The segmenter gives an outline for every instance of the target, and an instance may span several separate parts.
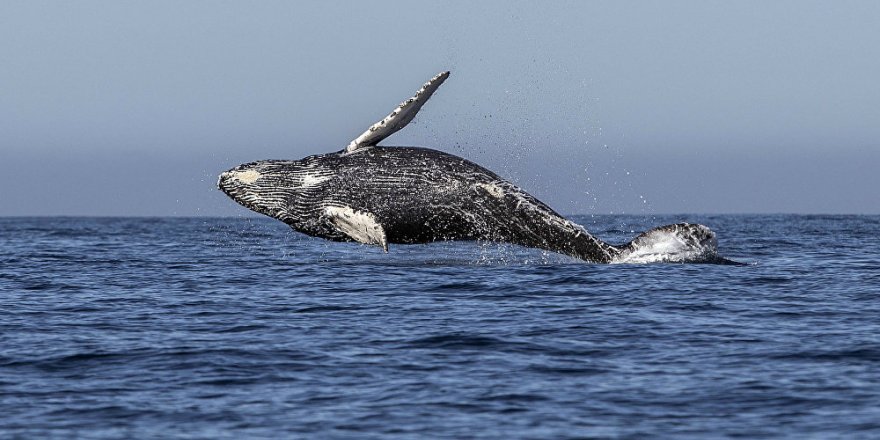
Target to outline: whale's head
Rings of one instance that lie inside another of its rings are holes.
[[[240,165],[220,174],[217,187],[238,203],[247,208],[291,224],[297,222],[302,214],[296,209],[314,198],[313,193],[332,177],[332,172],[321,166],[319,162],[310,157],[299,161],[275,160],[259,161]]]
[[[621,247],[621,253],[612,262],[621,263],[679,262],[711,262],[718,258],[717,253],[717,242],[715,233],[705,226],[699,224],[679,223],[655,228],[642,233],[629,243]]]

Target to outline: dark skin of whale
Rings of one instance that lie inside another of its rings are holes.
[[[249,163],[234,168],[221,176],[219,187],[236,201],[253,210],[283,221],[294,229],[308,235],[335,241],[359,241],[340,231],[326,211],[328,206],[345,207],[355,212],[368,213],[383,227],[388,244],[411,244],[450,240],[477,240],[509,243],[556,252],[591,262],[609,263],[630,245],[615,246],[599,240],[534,197],[485,168],[458,156],[426,148],[412,147],[377,147],[363,149],[351,154],[334,153],[312,156],[296,161],[272,160]],[[238,173],[257,173],[261,176],[252,183],[245,183],[233,177]],[[314,184],[302,185],[307,176],[319,176]],[[678,224],[663,228],[686,228],[699,225]],[[696,241],[711,238],[696,231]]]
[[[249,191],[259,193],[263,190],[283,199],[284,210],[267,210],[253,202],[245,206],[283,221],[301,233],[336,241],[354,241],[351,237],[339,232],[323,214],[323,208],[328,205],[346,206],[355,211],[371,213],[384,229],[388,243],[401,244],[427,243],[448,240],[480,240],[511,243],[558,252],[589,261],[608,262],[618,251],[613,247],[594,239],[540,201],[481,166],[459,157],[432,149],[413,147],[373,147],[347,155],[335,153],[308,157],[299,161],[264,161],[243,165],[230,171],[258,170],[262,177],[250,186]],[[296,183],[304,169],[319,170],[332,170],[332,177],[315,185],[304,188]],[[236,188],[229,179],[221,179],[220,187],[235,200]]]
[[[439,73],[422,86],[413,97],[403,102],[387,116],[367,129],[340,152],[312,156],[299,160],[269,160],[244,164],[221,174],[217,186],[236,202],[252,210],[275,218],[308,235],[336,241],[352,241],[381,246],[388,252],[388,244],[410,244],[452,240],[477,240],[509,243],[556,252],[591,262],[708,261],[716,256],[715,234],[705,226],[685,223],[663,226],[649,230],[624,245],[608,244],[591,235],[582,227],[564,218],[547,205],[489,170],[458,156],[427,148],[377,146],[379,142],[406,126],[449,75],[447,71]]]

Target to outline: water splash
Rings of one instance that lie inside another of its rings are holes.
[[[632,242],[625,246],[620,255],[614,259],[611,263],[659,263],[664,262],[687,263],[696,263],[711,262],[718,259],[717,239],[714,232],[707,227],[699,224],[680,223],[652,229],[636,237]]]

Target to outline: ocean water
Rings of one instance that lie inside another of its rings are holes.
[[[573,218],[604,239],[619,243],[650,227],[679,221],[702,222],[717,232],[721,253],[744,266],[692,264],[595,265],[548,253],[504,245],[469,243],[393,246],[387,255],[377,248],[307,238],[270,218],[0,218],[0,438],[553,438],[880,438],[880,216],[678,216],[605,216]]]

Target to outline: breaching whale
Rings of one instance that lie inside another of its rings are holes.
[[[448,70],[433,77],[411,98],[403,102],[386,117],[373,125],[341,151],[307,157],[300,160],[264,160],[240,165],[221,174],[218,183],[220,189],[238,203],[252,210],[279,220],[301,233],[334,241],[350,241],[379,246],[388,251],[389,244],[411,244],[450,240],[475,240],[510,243],[554,252],[596,263],[669,261],[674,262],[706,262],[718,260],[715,234],[704,225],[683,223],[657,227],[639,235],[627,244],[613,245],[598,239],[581,226],[568,220],[534,197],[491,171],[460,157],[428,148],[377,146],[379,142],[406,126],[449,75]]]

